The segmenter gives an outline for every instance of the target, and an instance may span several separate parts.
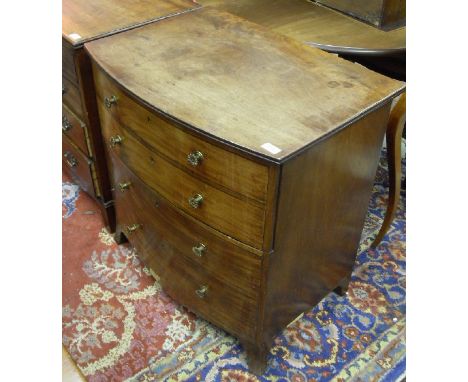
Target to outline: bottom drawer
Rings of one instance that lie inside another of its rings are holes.
[[[115,156],[111,155],[115,192],[114,197],[118,226],[136,249],[143,261],[157,273],[160,278],[164,290],[178,302],[215,324],[240,337],[253,336],[255,331],[257,312],[257,302],[260,286],[260,257],[243,249],[204,230],[199,223],[191,222],[189,217],[180,213],[164,199],[149,189],[124,166]],[[195,243],[189,236],[194,232],[196,237],[206,243],[207,251],[201,258],[193,254],[189,245]],[[119,192],[119,185],[123,178],[130,185],[124,192]]]
[[[76,148],[66,136],[62,133],[62,163],[63,167],[80,186],[80,187],[93,196],[97,196],[95,192],[93,180],[93,164],[92,160],[85,156],[80,150]]]

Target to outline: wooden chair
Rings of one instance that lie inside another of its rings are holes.
[[[389,176],[389,198],[385,217],[381,228],[371,246],[375,248],[377,247],[387,232],[393,220],[394,216],[399,204],[401,187],[401,147],[402,135],[406,120],[406,93],[404,93],[397,102],[391,112],[386,133],[388,168]]]

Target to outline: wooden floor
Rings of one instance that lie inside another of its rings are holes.
[[[86,382],[86,380],[64,347],[62,345],[62,382]]]

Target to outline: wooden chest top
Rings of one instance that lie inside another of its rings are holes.
[[[73,45],[81,45],[85,42],[108,35],[145,24],[153,21],[190,10],[199,6],[194,1],[188,0],[134,0],[130,1],[112,0],[62,0],[62,36]]]
[[[346,126],[388,101],[403,90],[404,84],[373,72],[365,68],[273,32],[235,16],[208,7],[171,18],[85,45],[92,58],[131,94],[151,108],[156,109],[187,126],[255,155],[279,163],[311,144]]]

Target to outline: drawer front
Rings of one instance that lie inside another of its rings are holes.
[[[121,127],[113,119],[105,119],[101,124],[103,134],[110,151],[114,153],[144,182],[172,203],[197,219],[218,230],[244,243],[257,248],[262,248],[265,213],[264,205],[256,205],[215,188],[192,176],[161,157],[140,142],[126,129]],[[123,141],[113,146],[109,142],[119,136]],[[195,199],[197,195],[203,199],[196,208]]]
[[[95,196],[93,181],[93,165],[91,160],[78,150],[64,134],[62,134],[62,160],[63,168],[66,169],[73,179],[77,181],[82,188],[88,193]]]
[[[128,97],[100,70],[95,70],[96,88],[100,114],[106,116],[112,115],[124,126],[130,129],[145,142],[161,154],[173,160],[188,171],[193,172],[211,182],[239,193],[248,197],[262,201],[266,199],[268,179],[268,167],[240,156],[196,137],[175,126],[161,117],[139,105]],[[104,99],[115,95],[117,102],[108,109],[105,105]]]
[[[62,75],[62,102],[66,104],[69,109],[73,111],[80,119],[84,120],[84,115],[82,106],[81,101],[80,92],[77,84],[74,83],[69,79]]]
[[[186,257],[214,274],[222,281],[240,290],[243,294],[256,299],[260,282],[261,251],[250,251],[240,243],[201,224],[185,214],[174,208],[163,198],[151,190],[140,180],[114,155],[110,154],[112,166],[112,174],[114,193],[114,200],[125,209],[129,208],[138,211],[138,221],[133,222],[160,233],[160,239],[148,239],[155,248],[165,242],[179,255]]]
[[[73,112],[69,109],[62,103],[62,132],[77,146],[87,155],[92,156],[88,149],[86,125],[76,117]]]
[[[115,202],[118,225],[138,252],[143,261],[151,267],[160,277],[163,289],[179,302],[210,321],[233,333],[240,335],[254,335],[260,284],[260,257],[236,245],[228,238],[223,239],[179,212],[161,197],[150,190],[111,154],[115,184]],[[192,248],[204,242],[206,249],[200,257],[193,252]],[[129,184],[128,188],[121,192],[119,184]]]

